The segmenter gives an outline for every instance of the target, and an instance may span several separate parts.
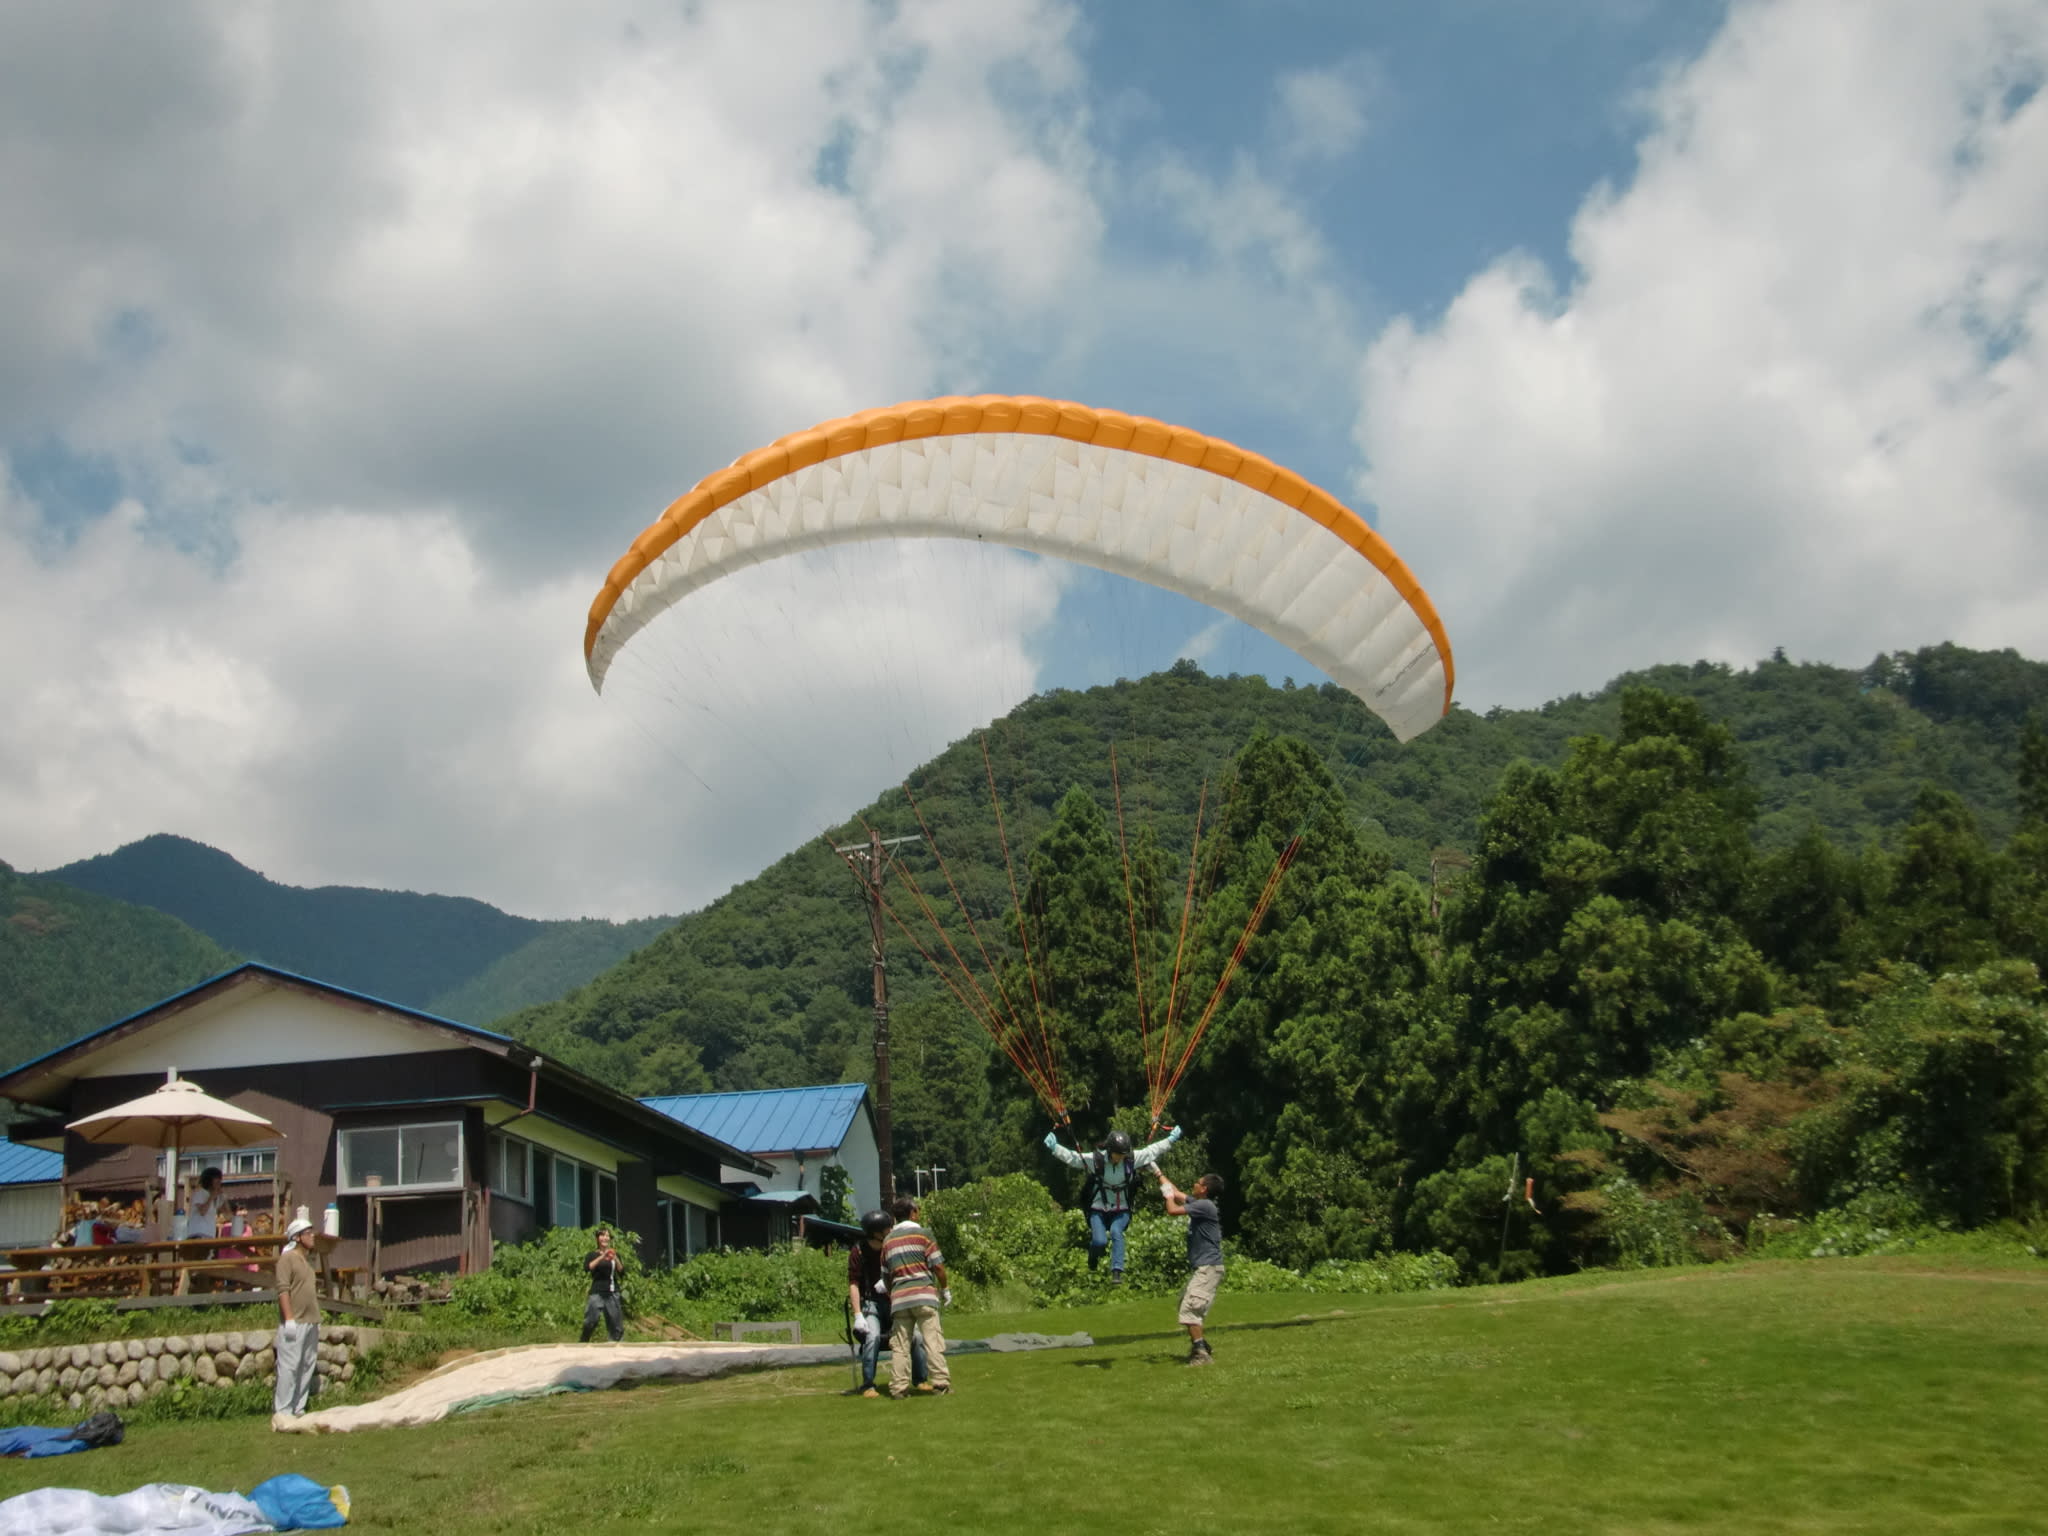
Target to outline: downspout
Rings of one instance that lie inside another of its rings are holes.
[[[513,1116],[495,1126],[487,1127],[493,1131],[500,1131],[519,1120],[535,1113],[537,1100],[538,1066],[539,1062],[537,1057],[530,1060],[529,1067],[529,1090],[525,1107]]]

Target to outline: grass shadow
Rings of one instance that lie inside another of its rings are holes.
[[[1211,1323],[1205,1327],[1205,1333],[1216,1334],[1303,1328],[1326,1324],[1358,1321],[1356,1317],[1348,1313],[1340,1316],[1305,1317],[1268,1321]],[[1096,1347],[1101,1348],[1171,1339],[1182,1339],[1186,1336],[1180,1327],[1166,1330],[1118,1335],[1093,1335]]]

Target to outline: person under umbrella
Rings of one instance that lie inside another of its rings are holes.
[[[181,1079],[174,1068],[167,1073],[166,1082],[148,1094],[69,1123],[69,1128],[91,1143],[168,1148],[170,1175],[165,1185],[175,1205],[178,1197],[180,1149],[185,1143],[238,1148],[280,1137],[279,1129],[263,1117],[206,1094],[196,1083]],[[203,1235],[214,1236],[211,1226]]]

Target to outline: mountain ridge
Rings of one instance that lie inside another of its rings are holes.
[[[157,833],[96,856],[23,877],[160,912],[213,940],[221,949],[407,1006],[472,1022],[559,994],[643,944],[672,920],[662,915],[618,924],[596,919],[548,920],[514,916],[475,898],[347,885],[299,887],[272,880],[220,849],[173,833]]]

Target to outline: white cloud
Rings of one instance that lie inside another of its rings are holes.
[[[1285,157],[1304,159],[1337,159],[1352,152],[1364,140],[1370,123],[1369,110],[1377,85],[1377,70],[1371,58],[1360,56],[1331,65],[1288,72],[1277,80],[1275,136]]]
[[[504,554],[568,549],[593,509],[657,506],[697,472],[792,426],[930,386],[953,357],[966,301],[986,328],[1035,320],[1095,236],[1085,160],[1066,132],[1065,8],[1045,0],[976,6],[971,28],[947,7],[878,8],[837,0],[782,6],[771,23],[751,7],[615,4],[572,8],[385,4],[303,14],[206,5],[153,8],[147,26],[93,7],[11,15],[0,43],[0,177],[12,214],[0,281],[25,367],[0,377],[6,419],[46,421],[73,442],[157,469],[196,442],[249,487],[315,504],[444,505],[517,535]],[[124,314],[156,339],[145,358],[120,358],[107,336]],[[839,155],[845,187],[820,183],[820,156]]]
[[[0,587],[22,597],[0,609],[0,653],[50,664],[10,666],[1,685],[12,727],[0,752],[0,825],[9,828],[9,862],[44,867],[167,829],[224,847],[278,880],[440,890],[459,869],[463,888],[522,912],[631,916],[703,902],[833,823],[942,747],[1017,703],[1036,683],[1029,638],[1051,621],[1061,586],[1059,567],[1002,551],[935,545],[871,546],[739,576],[709,589],[629,649],[606,700],[592,694],[573,641],[595,573],[524,584],[495,577],[452,517],[254,510],[241,520],[239,555],[226,570],[168,547],[127,507],[95,525],[58,561],[38,563],[20,538],[0,538]],[[27,512],[17,501],[5,519],[18,534]],[[916,604],[874,602],[912,590]]]
[[[0,857],[42,867],[164,829],[212,841],[278,878],[458,890],[534,914],[637,914],[702,900],[876,792],[876,755],[818,744],[889,702],[893,680],[845,676],[826,708],[816,693],[841,599],[799,570],[778,589],[789,620],[729,664],[760,713],[750,731],[806,744],[812,776],[797,810],[754,790],[711,808],[676,793],[674,765],[588,689],[576,644],[596,580],[641,524],[706,471],[774,436],[859,407],[970,383],[997,338],[1038,327],[1092,264],[1100,227],[1066,5],[1054,0],[886,7],[863,4],[506,6],[480,3],[275,12],[225,3],[13,9],[0,22],[0,453],[55,442],[118,467],[134,502],[65,536],[76,517],[13,492],[0,531],[6,645],[0,712],[21,727],[0,750]],[[1058,585],[974,566],[908,601],[934,748],[1035,684],[1030,639]]]
[[[1391,324],[1364,358],[1360,490],[1379,505],[1385,530],[1438,600],[1459,651],[1462,698],[1476,705],[1531,702],[1654,660],[1754,659],[1780,643],[1796,655],[1855,663],[1880,650],[1947,639],[2048,654],[2048,605],[2038,599],[2048,537],[2048,101],[2035,94],[2048,58],[2048,7],[2039,0],[1793,0],[1737,6],[1713,46],[1657,89],[1634,181],[1590,197],[1572,225],[1573,278],[1565,288],[1528,256],[1508,256],[1474,277],[1440,318]]]
[[[1226,619],[1219,619],[1194,632],[1178,648],[1177,655],[1198,662],[1206,661],[1216,650],[1229,631],[1230,621]]]

